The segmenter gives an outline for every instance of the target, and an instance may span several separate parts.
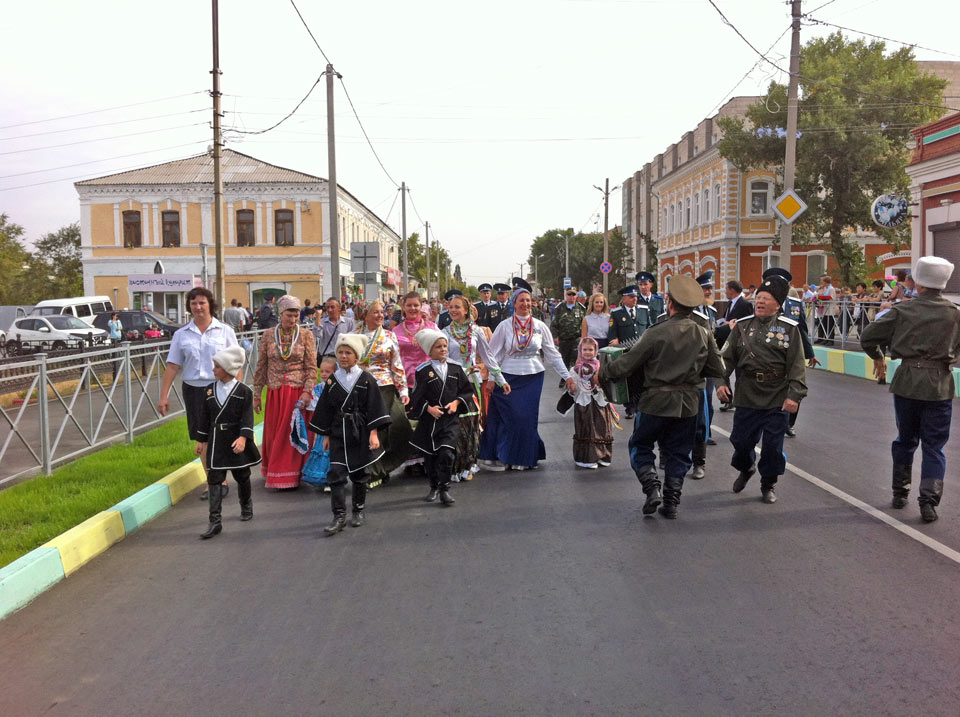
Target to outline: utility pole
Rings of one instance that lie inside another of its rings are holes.
[[[407,239],[406,216],[406,195],[407,191],[405,182],[402,182],[400,191],[402,195],[402,210],[401,208],[402,222],[401,227],[403,243],[403,283],[402,294],[406,294],[409,290],[409,275],[408,252]]]
[[[570,227],[565,234],[565,272],[564,277],[570,277],[569,266],[569,240],[573,230]]]
[[[214,142],[213,147],[214,181],[214,231],[216,280],[215,293],[222,312],[226,304],[224,256],[222,224],[223,184],[221,169],[222,150],[221,103],[219,55],[218,0],[212,0],[213,64],[212,77],[213,119]],[[206,272],[205,248],[204,251],[204,274]],[[203,283],[206,287],[206,278]]]
[[[798,127],[798,80],[800,52],[801,0],[792,0],[792,32],[790,66],[790,75],[788,87],[786,141],[784,173],[784,191],[793,191],[795,182],[797,127]],[[780,241],[780,266],[790,271],[792,244],[792,223],[782,222]]]
[[[429,232],[429,222],[425,222],[425,236],[426,272],[427,294],[427,298],[430,299],[430,287],[431,283],[430,264],[430,255]]]
[[[603,246],[603,263],[609,262],[609,240],[608,236],[609,226],[609,198],[611,191],[609,184],[609,178],[606,178],[604,188],[595,185],[593,186],[604,194],[604,223]],[[603,291],[604,295],[608,295],[608,283],[609,273],[603,273]],[[615,187],[612,191],[616,191],[619,187]]]
[[[327,64],[325,73],[326,77],[328,164],[328,180],[330,236],[330,245],[331,281],[333,296],[339,301],[342,297],[340,267],[339,214],[338,216],[335,142],[334,109],[334,76],[340,77],[335,72],[332,64]]]

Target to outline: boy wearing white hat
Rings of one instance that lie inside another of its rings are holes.
[[[430,360],[417,367],[413,393],[410,403],[411,416],[419,419],[410,444],[425,456],[424,467],[430,482],[430,491],[425,500],[433,503],[439,497],[443,506],[452,506],[455,501],[449,492],[449,488],[459,436],[459,413],[475,406],[473,390],[462,367],[458,364],[447,361],[447,337],[441,330],[423,329],[416,334],[415,338]]]
[[[392,419],[383,404],[376,379],[358,365],[359,358],[364,355],[368,342],[366,335],[348,333],[339,335],[335,350],[338,368],[328,379],[309,424],[310,429],[322,437],[324,450],[329,450],[331,462],[327,480],[330,490],[333,521],[323,529],[328,536],[341,532],[346,524],[345,486],[348,480],[352,483],[352,527],[360,527],[365,523],[364,510],[368,477],[367,468],[385,455],[378,436],[378,428],[388,426]]]
[[[877,379],[886,379],[886,364],[882,347],[888,346],[892,357],[902,359],[890,386],[894,399],[898,436],[892,443],[892,507],[898,509],[905,507],[912,481],[912,464],[916,448],[922,445],[921,476],[918,499],[922,521],[931,523],[939,518],[936,510],[942,495],[946,464],[943,448],[949,438],[955,385],[951,367],[960,356],[960,309],[941,295],[953,272],[955,266],[943,258],[933,256],[920,258],[912,273],[920,294],[915,299],[894,304],[889,310],[864,329],[860,341],[863,351],[874,360],[874,374]]]
[[[261,456],[255,443],[253,429],[254,424],[253,395],[250,388],[235,378],[242,368],[246,356],[241,346],[230,346],[213,355],[213,371],[216,381],[205,388],[197,432],[200,439],[195,448],[196,455],[207,457],[207,483],[212,487],[209,491],[209,526],[201,538],[208,539],[222,532],[221,508],[223,495],[220,487],[226,479],[227,470],[231,471],[237,483],[242,522],[253,518],[250,467],[261,463]]]

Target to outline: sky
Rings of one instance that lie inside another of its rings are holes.
[[[335,95],[338,182],[399,231],[399,182],[410,186],[407,232],[421,231],[424,220],[471,284],[501,279],[519,270],[535,237],[552,228],[602,229],[602,186],[607,177],[614,188],[733,96],[761,94],[771,79],[786,81],[783,73],[761,62],[706,0],[491,0],[475,3],[428,0],[327,2],[295,0],[319,46],[340,74],[374,150],[369,146],[338,82]],[[203,153],[211,143],[211,4],[205,0],[119,1],[5,0],[0,20],[0,212],[24,227],[30,241],[80,218],[74,181]],[[288,0],[220,0],[220,58],[225,128],[259,131],[288,115],[323,72],[326,61]],[[806,0],[802,8],[813,18],[929,48],[915,50],[919,60],[960,60],[955,30],[960,13],[954,0],[916,0],[906,13],[900,0]],[[276,129],[255,137],[226,131],[227,147],[271,163],[323,177],[327,176],[325,92],[322,81],[297,112]],[[789,61],[789,4],[779,0],[715,0],[716,4],[749,41],[786,69]],[[610,227],[621,223],[620,191],[609,200]],[[830,33],[831,27],[804,24],[802,41]]]

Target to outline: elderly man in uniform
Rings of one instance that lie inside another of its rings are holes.
[[[761,477],[762,500],[769,505],[777,500],[775,489],[780,475],[784,474],[786,459],[782,448],[788,424],[788,414],[796,411],[807,392],[800,330],[796,321],[779,313],[788,294],[790,285],[781,277],[773,276],[762,282],[755,295],[755,314],[739,319],[731,331],[723,352],[725,375],[718,383],[717,394],[721,401],[732,401],[737,409],[730,438],[734,451],[731,465],[740,472],[733,486],[733,492],[740,493],[759,467]],[[737,374],[736,393],[731,392],[728,377],[735,369]],[[757,465],[755,449],[758,442],[762,443],[762,455]]]
[[[671,280],[667,303],[668,319],[650,328],[628,352],[601,369],[600,378],[603,382],[633,375],[641,387],[638,402],[640,411],[629,443],[631,464],[647,498],[641,511],[646,515],[654,513],[662,502],[659,513],[667,518],[676,518],[684,477],[691,467],[691,456],[696,434],[698,408],[706,377],[721,377],[724,372],[723,362],[711,333],[691,319],[692,309],[703,300],[703,291],[694,279],[678,275]],[[665,458],[665,474],[662,496],[659,477],[654,464],[654,444],[658,444],[661,456]]]
[[[638,304],[638,290],[636,285],[629,285],[617,291],[621,298],[621,305],[610,312],[610,322],[608,332],[608,343],[611,347],[625,344],[628,347],[638,341],[645,330],[655,322],[655,317],[650,317],[650,308],[648,304]],[[632,401],[624,406],[625,418],[630,419],[635,416],[635,405]]]
[[[696,438],[692,454],[692,460],[693,466],[690,477],[696,481],[705,478],[706,448],[711,437],[710,426],[713,413],[712,408],[712,395],[714,386],[712,377],[707,379],[705,387],[700,396],[697,420]],[[702,303],[697,306],[691,314],[691,318],[710,332],[712,337],[716,327],[717,312],[712,303],[714,271],[710,269],[696,278],[697,283],[701,288],[702,294]]]
[[[497,294],[497,301],[492,304],[487,310],[487,325],[493,332],[500,322],[511,316],[512,310],[509,303],[509,297],[511,290],[509,285],[502,283],[496,283],[493,287]]]
[[[657,294],[653,293],[653,285],[656,278],[649,272],[645,271],[641,271],[636,274],[635,280],[638,289],[637,306],[647,306],[648,326],[653,325],[665,311],[665,303],[663,297]]]
[[[938,517],[936,510],[942,495],[946,464],[943,449],[949,437],[955,384],[951,368],[960,355],[960,310],[941,294],[952,274],[955,265],[939,257],[922,257],[912,272],[920,293],[916,299],[896,304],[887,312],[865,328],[860,340],[863,351],[874,360],[874,376],[885,379],[886,365],[882,348],[888,346],[892,357],[902,359],[889,389],[893,394],[898,435],[892,444],[893,474],[893,508],[905,507],[911,485],[913,457],[918,445],[923,449],[918,501],[923,522],[934,522]]]
[[[487,311],[494,303],[491,299],[492,285],[488,283],[481,283],[478,287],[481,297],[481,301],[472,304],[477,311],[477,318],[475,323],[479,326],[484,327],[489,327],[487,316]]]

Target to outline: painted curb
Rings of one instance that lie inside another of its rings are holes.
[[[873,361],[862,352],[815,346],[814,350],[815,356],[820,363],[817,369],[873,380]],[[901,360],[897,359],[886,358],[887,370],[887,383],[891,383]],[[960,368],[956,367],[952,369],[955,387],[955,397],[960,399]]]
[[[169,490],[169,498],[172,505],[176,503],[193,490],[205,482],[205,474],[199,460],[197,460],[181,467],[159,480],[157,484],[166,485]]]
[[[125,532],[128,535],[136,530],[144,524],[169,509],[172,505],[168,486],[154,483],[115,505],[110,509],[119,512],[122,519]]]
[[[64,574],[67,578],[88,562],[125,537],[124,525],[120,513],[114,510],[108,510],[97,514],[40,547],[54,548],[58,549]]]
[[[62,580],[65,576],[58,549],[41,546],[0,569],[0,620],[24,606],[40,594]]]

